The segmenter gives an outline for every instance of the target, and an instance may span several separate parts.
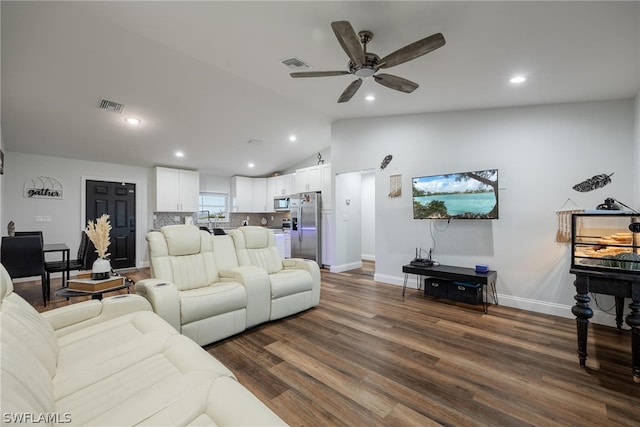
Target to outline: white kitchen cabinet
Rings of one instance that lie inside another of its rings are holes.
[[[198,197],[199,199],[199,173],[195,171],[156,167],[156,211],[161,212],[197,212],[199,209]]]
[[[314,166],[296,170],[295,179],[295,192],[297,193],[310,191],[311,192],[322,191],[322,164]]]
[[[274,190],[273,197],[277,197],[288,196],[295,193],[295,189],[294,184],[295,174],[288,174],[280,175],[274,177]]]
[[[273,199],[267,196],[267,178],[254,178],[238,176],[232,176],[230,182],[230,194],[232,206],[232,212],[255,213],[264,213],[273,211]]]
[[[277,193],[276,190],[276,178],[278,177],[270,177],[268,178],[267,179],[267,186],[266,184],[267,190],[266,189],[267,194],[267,198],[268,204],[270,200],[272,200],[274,196],[275,197]],[[270,206],[270,208],[269,212],[273,212],[273,206]],[[273,205],[272,202],[271,205]]]
[[[294,172],[290,174],[286,174],[274,176],[267,179],[267,196],[269,199],[288,196],[295,193],[294,182],[295,176]]]
[[[263,213],[273,209],[273,200],[271,197],[267,198],[267,178],[252,178],[252,189],[253,193],[252,198],[252,208],[251,212]],[[267,206],[267,200],[269,200],[271,206]]]
[[[230,182],[230,190],[231,208],[232,212],[253,212],[253,178],[238,176],[232,176]]]

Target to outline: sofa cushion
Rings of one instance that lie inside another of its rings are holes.
[[[306,291],[311,291],[313,288],[313,281],[310,273],[306,270],[286,269],[269,276],[271,281],[271,293],[272,299],[275,299],[294,294]]]
[[[37,354],[32,351],[22,342],[22,338],[15,335],[4,321],[5,315],[0,312],[0,323],[1,327],[0,340],[0,377],[2,381],[0,395],[1,401],[0,406],[4,414],[23,414],[27,413],[38,414],[50,413],[54,411],[55,404],[52,379],[50,373],[39,359]]]
[[[206,286],[219,281],[219,277],[218,270],[214,261],[212,252],[206,252],[198,254],[168,258],[171,266],[172,275],[171,279],[157,276],[157,278],[166,280],[171,282],[180,290],[185,290],[194,289]]]
[[[118,372],[161,351],[170,338],[179,335],[171,326],[164,322],[151,312],[137,312],[121,316],[112,320],[82,329],[59,338],[60,352],[58,369],[54,381],[55,395],[56,401]]]
[[[184,325],[195,321],[238,310],[245,309],[247,304],[247,295],[244,286],[236,282],[219,282],[208,286],[179,292],[179,296],[181,307],[181,324]]]
[[[201,252],[201,231],[198,227],[191,225],[172,225],[162,227],[160,231],[164,236],[166,240],[168,249],[168,255],[173,256],[191,255]]]
[[[11,278],[3,267],[0,273],[0,282],[2,282],[2,316],[3,330],[10,330],[30,352],[36,355],[49,374],[50,378],[54,376],[56,369],[58,354],[58,342],[52,327],[33,307],[18,295],[14,293]]]
[[[248,265],[256,266],[265,269],[270,274],[277,273],[283,269],[282,260],[275,244],[275,236],[272,231],[262,227],[252,226],[231,230],[229,234],[232,236],[234,242],[239,265],[243,266]]]
[[[174,335],[164,342],[163,348],[141,360],[123,365],[121,369],[58,400],[56,404],[56,412],[73,414],[73,424],[102,425],[136,425],[144,422],[177,402],[182,401],[184,395],[190,395],[195,399],[194,390],[200,395],[200,408],[204,409],[203,399],[211,385],[212,381],[221,376],[233,377],[231,373],[218,362],[205,352],[193,341],[183,336]],[[170,424],[173,420],[165,420],[164,425]]]
[[[180,290],[195,289],[219,281],[218,271],[213,256],[213,242],[209,233],[191,225],[173,225],[164,227],[159,231],[148,232],[146,238],[149,244],[150,260],[150,266],[153,277],[172,283]]]

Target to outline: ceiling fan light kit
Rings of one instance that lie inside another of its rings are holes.
[[[289,73],[292,78],[337,76],[351,74],[359,78],[352,82],[339,97],[338,103],[348,102],[355,94],[362,84],[362,78],[373,77],[376,82],[386,87],[409,94],[419,87],[417,83],[394,75],[382,73],[376,74],[380,69],[389,68],[410,61],[441,47],[446,43],[442,33],[437,33],[401,48],[382,58],[377,55],[366,50],[367,44],[373,39],[373,33],[369,31],[360,31],[357,35],[349,21],[333,21],[331,26],[339,43],[349,58],[348,71],[314,71]]]

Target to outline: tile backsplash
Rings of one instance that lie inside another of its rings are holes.
[[[290,218],[290,212],[274,212],[272,213],[230,213],[228,222],[215,223],[216,227],[225,229],[236,228],[242,226],[244,221],[248,221],[248,225],[264,225],[267,227],[280,228],[283,218]],[[154,212],[153,229],[158,229],[166,225],[181,224],[185,224],[185,218],[190,217],[195,225],[200,225],[196,223],[197,217],[197,213],[173,212]],[[267,224],[262,224],[264,218]]]

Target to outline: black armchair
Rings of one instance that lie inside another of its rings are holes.
[[[12,279],[28,277],[40,276],[41,280],[43,300],[45,306],[46,306],[48,291],[48,285],[45,278],[43,243],[41,236],[35,235],[26,235],[22,236],[6,236],[2,237],[0,253],[0,260]]]
[[[17,237],[26,236],[39,236],[42,242],[43,240],[43,232],[41,231],[15,231],[14,235]]]
[[[50,277],[51,273],[57,273],[68,274],[69,271],[84,270],[89,269],[88,264],[88,254],[91,247],[93,247],[86,233],[82,232],[81,240],[78,251],[77,258],[68,260],[68,269],[66,261],[57,261],[45,262],[44,266],[46,274],[46,278],[48,297],[50,297]]]

